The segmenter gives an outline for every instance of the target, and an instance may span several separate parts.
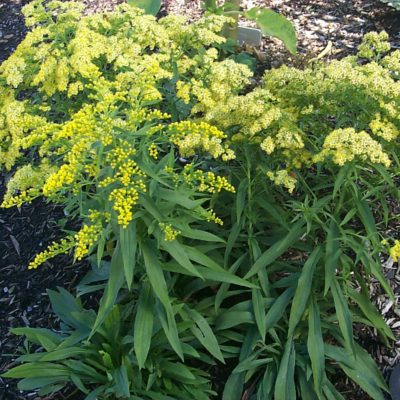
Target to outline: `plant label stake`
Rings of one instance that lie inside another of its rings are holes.
[[[261,45],[261,41],[262,35],[261,30],[255,28],[245,27],[239,27],[238,30],[238,42],[240,45],[245,43],[246,44],[254,46],[259,46]]]

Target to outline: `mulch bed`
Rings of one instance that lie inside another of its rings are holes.
[[[8,332],[10,328],[20,326],[57,327],[57,322],[52,315],[46,290],[61,286],[71,291],[87,269],[87,265],[73,264],[70,255],[60,256],[36,270],[26,270],[27,265],[34,255],[46,248],[49,243],[62,237],[63,233],[57,222],[65,217],[61,208],[38,200],[31,205],[9,209],[0,209],[0,372],[10,368],[24,340]],[[267,6],[282,13],[294,22],[299,38],[299,57],[292,58],[277,40],[264,38],[260,50],[265,53],[265,68],[289,62],[299,65],[322,51],[331,40],[334,48],[327,58],[338,58],[355,53],[363,34],[372,30],[386,30],[389,34],[393,48],[400,48],[400,13],[375,0],[286,0],[243,0],[243,6]],[[394,364],[400,361],[400,309],[398,303],[392,304],[382,292],[378,284],[372,281],[371,290],[375,301],[385,319],[392,328],[398,340],[392,348],[383,348],[374,329],[365,328],[357,330],[358,339],[374,357],[387,377]],[[7,58],[27,33],[20,10],[29,0],[0,0],[0,62]],[[176,13],[183,14],[194,20],[201,15],[201,0],[164,0],[163,13]],[[0,400],[40,400],[35,393],[19,393],[14,380],[0,379]],[[400,297],[400,267],[389,260],[383,263],[385,273],[397,297]],[[346,398],[362,400],[370,398],[357,389],[342,376],[337,376]],[[83,0],[89,13],[101,9],[110,9],[122,0]],[[42,400],[81,399],[80,395],[67,389],[66,391]],[[7,177],[4,173],[0,178],[0,200],[4,192]],[[392,232],[400,232],[399,219],[391,225]],[[395,204],[392,215],[399,215],[400,209]]]

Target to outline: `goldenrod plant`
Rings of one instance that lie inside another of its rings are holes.
[[[293,24],[283,15],[265,7],[254,7],[248,10],[244,10],[241,6],[241,0],[226,0],[220,5],[214,0],[203,0],[204,8],[208,13],[214,13],[231,17],[233,21],[227,25],[224,32],[227,37],[237,42],[238,36],[238,21],[240,16],[256,23],[264,35],[275,37],[282,41],[288,50],[294,55],[297,51],[297,36]]]
[[[70,382],[91,399],[194,399],[213,398],[210,368],[226,368],[228,378],[222,394],[224,400],[240,400],[245,393],[256,399],[342,399],[334,378],[339,368],[376,400],[383,399],[387,387],[371,356],[358,344],[352,323],[373,326],[386,346],[395,338],[369,297],[369,283],[376,279],[390,298],[394,296],[381,268],[382,257],[399,258],[399,238],[387,236],[389,223],[398,217],[390,206],[393,199],[399,201],[400,51],[391,52],[385,34],[367,34],[358,54],[332,63],[317,62],[302,70],[286,66],[266,71],[256,86],[249,66],[227,57],[223,47],[227,40],[221,33],[228,17],[210,14],[189,25],[183,17],[169,16],[158,19],[124,3],[114,11],[85,16],[79,3],[35,0],[23,8],[30,31],[11,57],[0,66],[0,168],[12,171],[2,207],[19,206],[40,197],[64,207],[68,216],[82,226],[32,259],[29,268],[39,268],[42,262],[61,253],[70,253],[76,259],[87,259],[92,267],[77,288],[78,297],[102,289],[102,296],[98,310],[89,312],[63,290],[51,294],[54,310],[63,321],[60,335],[43,329],[15,329],[37,346],[3,376],[22,379],[20,389],[40,388],[42,394],[55,392]]]

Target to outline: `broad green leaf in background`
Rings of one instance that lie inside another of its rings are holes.
[[[100,306],[96,319],[90,335],[90,338],[102,324],[114,305],[116,301],[118,293],[122,286],[124,281],[124,271],[122,257],[122,253],[118,244],[114,251],[112,258],[110,269],[110,273],[108,282],[102,298],[100,302]]]
[[[296,400],[296,392],[294,379],[295,359],[295,352],[293,340],[290,336],[286,343],[285,348],[279,367],[278,374],[276,379],[275,388],[274,398],[277,400]]]
[[[269,9],[255,7],[245,12],[245,16],[249,19],[254,20],[260,28],[263,34],[275,37],[281,40],[292,54],[296,54],[297,50],[297,39],[295,30],[293,24],[284,16]]]
[[[128,4],[135,7],[140,8],[144,10],[146,14],[156,15],[159,11],[161,7],[161,0],[128,0]]]
[[[132,221],[127,228],[120,227],[120,243],[122,255],[123,265],[125,274],[125,278],[130,291],[132,284],[134,275],[134,271],[136,262],[136,250],[137,246],[136,229],[136,225],[135,221]]]
[[[139,370],[143,368],[149,351],[151,342],[154,316],[153,312],[154,308],[150,285],[145,284],[139,298],[136,316],[134,326],[134,348],[139,367]]]
[[[225,363],[224,358],[221,352],[217,339],[214,334],[211,328],[205,318],[198,312],[196,310],[187,308],[187,311],[190,317],[196,324],[191,329],[194,335],[205,348],[215,357],[221,362]]]
[[[309,324],[307,345],[309,356],[310,356],[314,382],[314,387],[320,398],[322,398],[322,390],[325,380],[325,366],[324,347],[324,343],[321,328],[321,324],[320,315],[317,303],[313,297],[310,303],[309,316],[308,320]]]
[[[300,321],[306,308],[309,297],[311,290],[314,271],[317,264],[322,254],[321,247],[317,247],[311,254],[305,263],[300,276],[293,300],[290,315],[289,322],[288,337],[291,337],[297,325]]]
[[[339,284],[336,279],[333,279],[331,287],[331,291],[333,296],[336,313],[340,328],[348,350],[354,353],[354,344],[352,324],[352,316],[350,311],[345,297]]]
[[[167,284],[164,275],[161,264],[157,257],[157,252],[149,239],[141,244],[146,271],[152,288],[155,295],[160,301],[164,307],[164,309],[159,309],[158,316],[165,333],[172,347],[181,359],[183,360],[183,353],[181,343],[179,339],[177,328],[171,301],[169,297]]]
[[[332,218],[328,229],[328,233],[326,241],[325,264],[325,284],[324,295],[326,295],[328,291],[331,284],[333,278],[336,272],[336,270],[341,253],[339,237],[339,228],[336,221]]]
[[[348,287],[348,292],[350,296],[358,305],[364,314],[378,331],[382,334],[387,346],[389,346],[388,338],[396,340],[391,330],[384,320],[382,316],[373,305],[366,292],[363,289],[360,293]]]
[[[289,303],[292,297],[294,292],[293,288],[288,288],[278,297],[268,311],[266,315],[265,322],[265,330],[267,331],[274,327],[277,322],[281,319],[284,314],[285,310]]]
[[[262,341],[266,340],[265,339],[266,332],[265,327],[265,311],[264,298],[260,289],[252,289],[252,302],[255,319]]]
[[[354,351],[354,358],[343,348],[336,346],[325,344],[325,352],[326,356],[336,361],[347,375],[375,400],[384,400],[382,390],[387,390],[387,387],[375,363],[369,355],[359,346],[355,344]]]
[[[246,279],[256,274],[260,270],[265,267],[269,265],[288,250],[305,232],[305,228],[303,219],[295,224],[289,232],[283,238],[279,240],[275,243],[258,258],[252,266],[244,278]]]
[[[115,370],[114,375],[115,384],[116,388],[116,393],[118,397],[123,397],[127,398],[130,396],[129,383],[128,375],[126,366],[123,365],[121,366]]]

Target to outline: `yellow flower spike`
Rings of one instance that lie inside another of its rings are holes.
[[[35,269],[49,259],[54,257],[58,255],[68,253],[74,246],[75,242],[74,237],[70,236],[61,240],[61,241],[57,243],[55,242],[51,245],[44,251],[36,255],[33,261],[29,262],[28,269]]]
[[[181,233],[181,231],[174,229],[173,229],[171,224],[163,223],[159,223],[159,226],[162,231],[163,231],[164,235],[164,240],[167,241],[172,241],[176,239],[176,237],[180,235]]]
[[[157,146],[153,143],[149,146],[148,150],[149,152],[149,154],[152,158],[157,159],[158,155],[158,153]]]
[[[85,256],[88,254],[90,247],[94,245],[99,238],[103,226],[99,222],[92,225],[84,225],[78,233],[74,236],[75,242],[75,256],[77,260],[81,260]]]
[[[123,188],[119,189],[114,189],[109,196],[109,200],[114,203],[113,208],[117,213],[118,224],[125,228],[129,225],[133,217],[133,207],[136,205],[139,198],[139,192],[134,188]]]

